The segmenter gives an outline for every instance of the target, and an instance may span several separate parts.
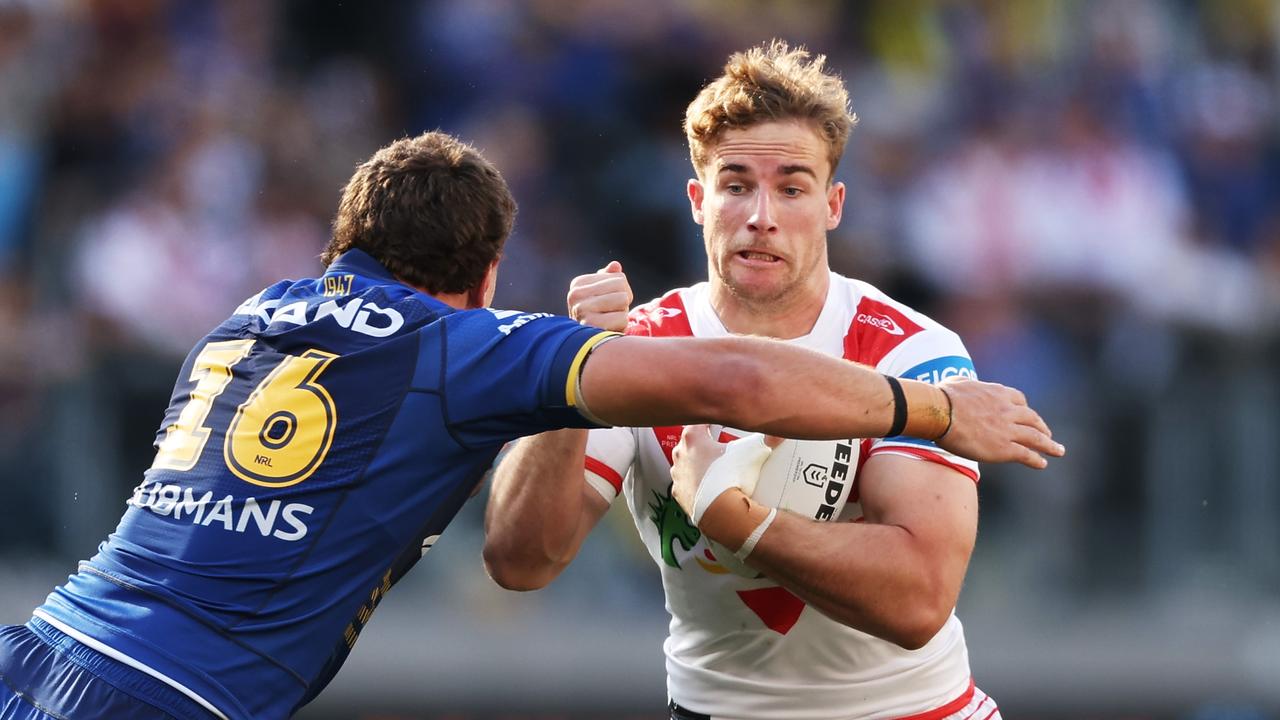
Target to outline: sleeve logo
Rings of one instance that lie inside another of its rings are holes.
[[[935,384],[954,378],[960,378],[976,380],[978,378],[972,362],[969,358],[961,356],[942,356],[919,364],[900,374],[900,377]]]
[[[505,320],[514,318],[511,322],[499,325],[497,330],[504,335],[508,335],[516,329],[536,319],[553,316],[549,313],[540,312],[538,313],[522,313],[521,311],[507,310],[497,310],[490,308],[486,308],[499,320]]]

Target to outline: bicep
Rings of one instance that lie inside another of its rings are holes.
[[[959,587],[976,540],[978,509],[977,486],[972,479],[949,466],[884,452],[871,457],[862,468],[858,478],[861,505],[867,522],[903,527],[919,545],[924,556]]]

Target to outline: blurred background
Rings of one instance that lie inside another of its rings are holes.
[[[1280,717],[1280,4],[1269,0],[1075,0],[806,2],[702,0],[394,0],[376,3],[239,0],[0,0],[0,509],[0,622],[18,623],[113,527],[144,468],[182,355],[244,298],[277,278],[314,276],[340,189],[355,166],[386,141],[438,127],[474,142],[504,172],[521,206],[495,305],[560,312],[569,279],[621,259],[640,300],[706,277],[700,238],[683,193],[691,172],[680,124],[686,104],[732,52],[777,36],[825,54],[847,82],[860,120],[836,177],[849,185],[844,222],[830,237],[832,265],[931,314],[963,335],[983,378],[1021,386],[1071,450],[1042,473],[990,466],[983,475],[981,532],[960,606],[977,680],[1012,718],[1255,720]],[[523,595],[499,591],[480,567],[481,497],[382,606],[342,674],[302,718],[662,718],[665,699],[661,649],[666,620],[658,577],[624,512],[611,514],[567,573],[546,591]]]

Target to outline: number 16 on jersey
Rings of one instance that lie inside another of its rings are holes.
[[[285,487],[303,481],[315,471],[329,450],[337,420],[335,402],[318,379],[337,355],[313,349],[296,356],[285,356],[238,408],[227,429],[223,449],[224,461],[231,472],[246,482],[267,487]],[[246,339],[208,343],[195,359],[189,379],[196,384],[175,423],[168,428],[151,467],[186,472],[196,465],[213,430],[205,424],[215,402],[233,380],[232,368],[250,354],[256,340]]]

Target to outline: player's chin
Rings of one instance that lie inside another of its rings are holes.
[[[785,297],[794,284],[784,274],[770,270],[766,271],[752,270],[751,271],[730,273],[728,286],[737,297],[755,303],[764,303],[776,301]]]

